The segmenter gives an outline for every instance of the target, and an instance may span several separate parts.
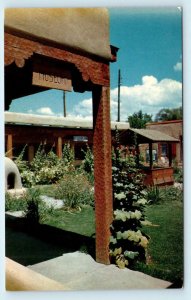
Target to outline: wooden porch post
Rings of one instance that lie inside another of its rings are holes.
[[[150,164],[150,168],[151,170],[153,166],[153,162],[152,149],[152,144],[150,141],[149,146],[149,152]]]
[[[34,145],[29,145],[28,148],[28,159],[30,163],[33,159],[34,157]]]
[[[11,160],[13,156],[13,143],[12,134],[8,134],[7,139],[7,158],[8,156]]]
[[[57,156],[60,158],[62,158],[62,137],[58,137],[57,142],[57,150],[56,148]]]
[[[173,166],[172,165],[172,144],[169,143],[168,145],[169,159],[169,167]]]
[[[109,255],[110,225],[112,221],[113,214],[112,187],[112,174],[111,151],[111,139],[110,118],[110,114],[109,87],[95,86],[93,90],[93,135],[94,169],[95,195],[95,205],[96,227],[96,261],[100,263],[110,264]]]
[[[137,166],[138,168],[140,164],[139,157],[139,145],[137,142],[136,147],[136,160]]]

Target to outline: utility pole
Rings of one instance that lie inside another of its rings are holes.
[[[120,92],[121,78],[121,73],[119,68],[118,75],[118,117],[117,122],[120,122]]]
[[[66,117],[66,91],[63,91],[63,98],[64,112],[64,117]]]

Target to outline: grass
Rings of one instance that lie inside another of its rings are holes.
[[[148,208],[146,213],[148,220],[152,222],[154,226],[146,227],[145,225],[143,229],[150,237],[150,241],[148,251],[148,260],[147,265],[143,264],[138,264],[136,268],[138,270],[146,273],[155,277],[159,278],[173,282],[183,278],[183,207],[182,203],[174,201],[174,202],[166,201],[168,202],[156,205],[152,205]]]
[[[46,216],[44,221],[42,222],[44,223],[51,226],[68,231],[91,237],[95,234],[95,222],[94,211],[92,207],[87,206],[83,206],[80,210],[69,211],[61,210],[55,210],[53,214],[49,215]]]

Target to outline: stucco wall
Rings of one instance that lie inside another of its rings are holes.
[[[103,8],[9,8],[5,10],[5,27],[8,29],[12,29],[27,33],[28,34],[33,36],[51,41],[83,51],[87,53],[94,54],[109,60],[111,59],[111,55],[109,37],[109,18],[107,9]]]

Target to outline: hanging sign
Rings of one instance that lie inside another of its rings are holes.
[[[64,63],[63,65],[59,65],[55,63],[47,61],[37,60],[34,62],[33,69],[32,84],[35,85],[49,88],[62,90],[67,91],[72,91],[72,87],[71,72],[69,68],[64,66]]]

